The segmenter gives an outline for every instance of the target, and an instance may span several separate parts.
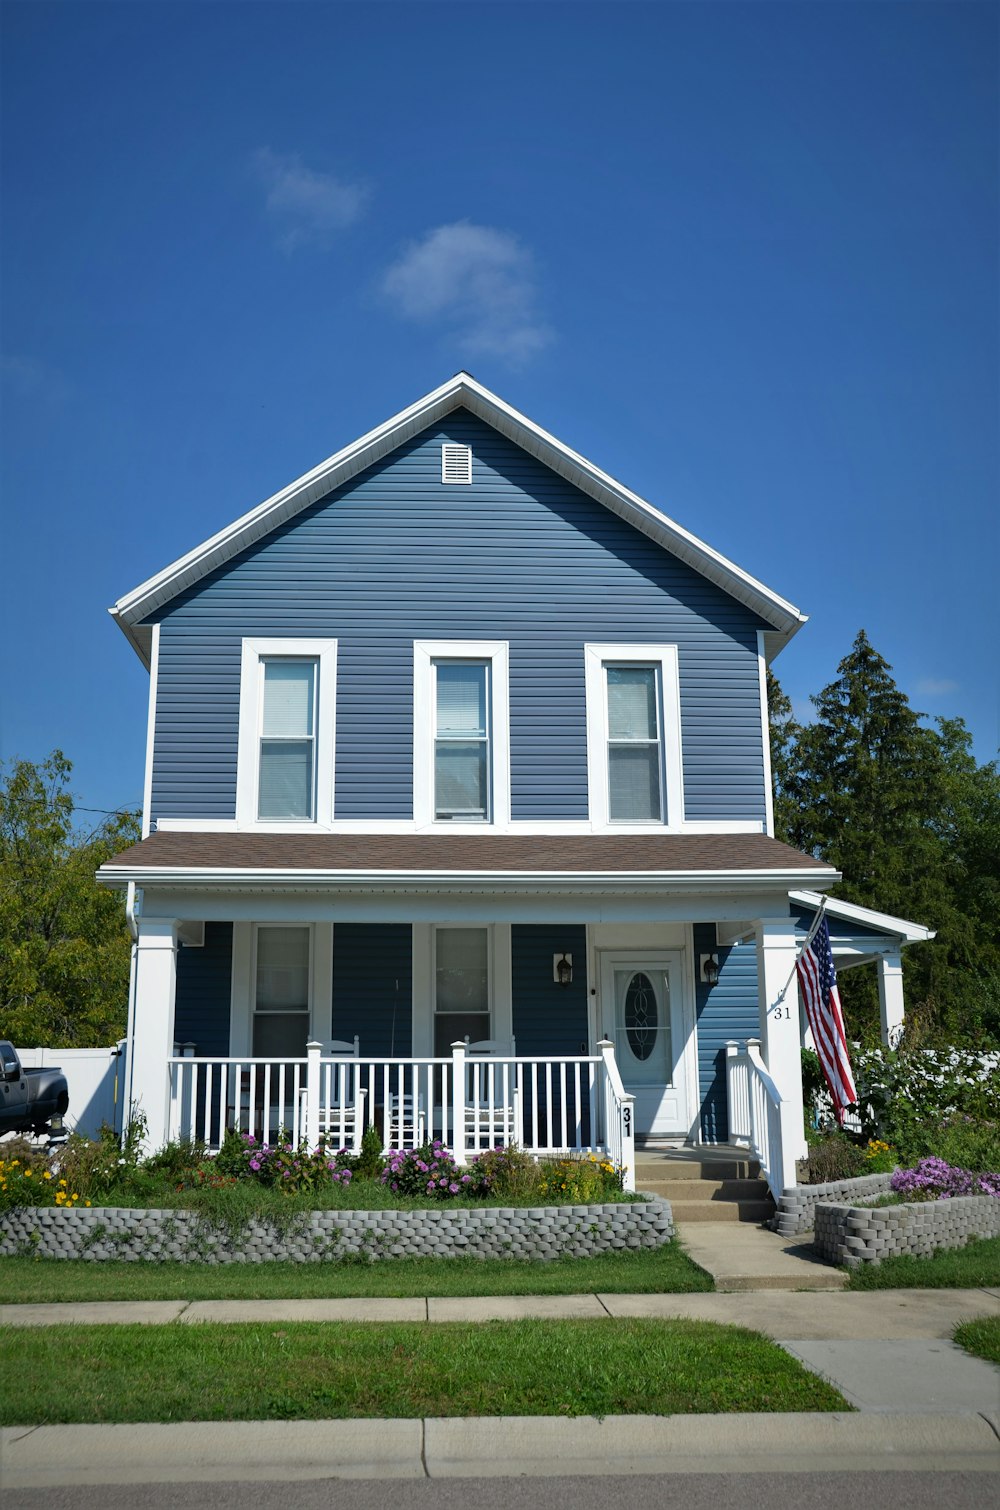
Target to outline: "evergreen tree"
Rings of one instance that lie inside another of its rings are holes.
[[[812,698],[818,717],[808,725],[793,725],[787,701],[776,684],[772,752],[776,781],[776,827],[780,838],[835,865],[844,875],[832,894],[873,909],[919,920],[937,931],[935,941],[907,949],[905,979],[911,1039],[920,1030],[952,1041],[996,1035],[1000,1013],[1000,777],[995,764],[979,767],[969,749],[970,737],[961,720],[941,721],[937,730],[926,728],[892,678],[891,668],[861,630],[833,682]],[[845,973],[840,983],[851,1034],[870,1039],[877,1035],[877,983],[871,970]]]
[[[121,896],[97,885],[93,876],[98,865],[139,838],[138,817],[132,813],[110,814],[94,832],[77,832],[73,825],[73,799],[67,787],[72,766],[58,750],[42,763],[14,761],[0,787],[0,1036],[23,1046],[69,1047],[111,1044],[125,1032],[131,947]]]

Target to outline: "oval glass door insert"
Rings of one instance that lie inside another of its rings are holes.
[[[659,1025],[659,1016],[655,990],[647,975],[638,971],[632,977],[626,990],[623,1006],[623,1023],[630,1049],[637,1060],[644,1061],[652,1054]]]

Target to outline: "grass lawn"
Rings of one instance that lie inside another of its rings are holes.
[[[942,1250],[928,1257],[899,1256],[887,1259],[878,1265],[864,1264],[852,1271],[847,1288],[853,1290],[916,1288],[962,1288],[995,1287],[1000,1285],[1000,1237],[967,1243],[964,1248],[952,1250]]]
[[[391,1259],[368,1264],[282,1262],[223,1265],[8,1258],[0,1258],[0,1303],[161,1299],[269,1299],[374,1296],[470,1296],[593,1293],[680,1293],[713,1290],[714,1281],[673,1243],[652,1250],[625,1250],[584,1259],[563,1259],[544,1263],[525,1260],[429,1259]]]
[[[990,1317],[964,1323],[957,1328],[954,1334],[954,1341],[977,1357],[1000,1365],[1000,1317]]]
[[[4,1339],[6,1356],[17,1358],[17,1383],[0,1401],[0,1424],[449,1416],[844,1410],[841,1395],[772,1342],[748,1330],[708,1322],[608,1321],[521,1321],[472,1325],[282,1324],[10,1328]]]

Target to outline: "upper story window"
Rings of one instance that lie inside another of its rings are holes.
[[[608,815],[611,822],[663,822],[662,702],[659,665],[653,664],[624,664],[609,662],[604,665],[608,732]]]
[[[588,733],[588,777],[591,821],[598,827],[677,825],[683,820],[683,807],[677,651],[675,646],[587,645],[585,651]]]
[[[258,819],[297,819],[313,821],[315,813],[315,730],[317,663],[314,659],[263,658],[261,665],[263,679],[257,814]]]
[[[510,822],[507,676],[508,656],[505,642],[436,642],[422,641],[414,644],[414,814],[418,824],[497,824]]]
[[[489,707],[490,662],[435,659],[432,664],[434,684],[434,819],[458,819],[489,822],[491,811],[491,741]]]
[[[237,784],[237,822],[242,826],[310,826],[332,822],[335,737],[336,642],[307,640],[249,640],[243,640]]]

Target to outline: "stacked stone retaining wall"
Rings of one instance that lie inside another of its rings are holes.
[[[842,1199],[848,1201],[868,1198],[890,1192],[891,1173],[877,1173],[834,1182],[791,1187],[785,1190],[778,1203],[776,1215],[771,1219],[771,1228],[783,1236],[791,1236],[813,1230],[817,1204]]]
[[[838,1204],[820,1204],[816,1206],[814,1247],[820,1256],[830,1263],[855,1267],[863,1263],[879,1264],[885,1258],[903,1254],[927,1256],[939,1249],[961,1248],[969,1240],[1000,1235],[1000,1200],[990,1196],[967,1196],[892,1206],[869,1208]]]
[[[213,1224],[198,1212],[125,1208],[19,1208],[0,1217],[0,1256],[24,1255],[70,1259],[233,1263],[347,1261],[372,1261],[401,1257],[460,1257],[550,1260],[562,1257],[588,1257],[616,1250],[660,1247],[674,1237],[670,1204],[657,1198],[628,1203],[568,1207],[395,1210],[340,1210],[297,1214],[282,1224],[254,1220],[236,1232]]]

